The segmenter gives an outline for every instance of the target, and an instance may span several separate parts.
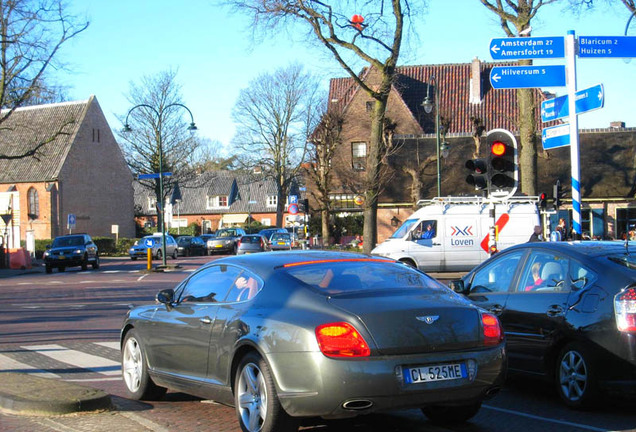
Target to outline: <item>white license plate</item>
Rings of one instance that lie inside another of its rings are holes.
[[[410,384],[425,382],[430,382],[450,380],[466,378],[467,376],[466,366],[462,363],[450,364],[432,365],[415,367],[405,367],[403,371],[405,383]]]

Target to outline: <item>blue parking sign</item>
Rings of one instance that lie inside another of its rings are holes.
[[[289,198],[289,204],[297,204],[298,202],[298,196],[296,195],[290,195]]]

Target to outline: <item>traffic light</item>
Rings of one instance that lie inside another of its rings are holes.
[[[554,205],[555,209],[557,209],[562,205],[562,201],[561,200],[563,196],[563,192],[561,187],[560,180],[557,180],[555,184],[553,186],[553,193]]]
[[[516,191],[518,183],[517,144],[516,139],[509,131],[501,129],[495,129],[487,133],[487,142],[490,153],[488,172],[491,186],[490,190],[491,194],[500,197],[513,195]]]
[[[482,190],[488,188],[488,180],[487,176],[488,166],[488,160],[484,159],[474,159],[466,161],[465,166],[472,172],[466,178],[466,182],[472,186],[477,190]]]
[[[300,210],[305,213],[308,213],[309,211],[309,201],[306,197],[305,199],[300,200],[300,205],[301,209]]]
[[[544,212],[547,208],[546,194],[545,193],[541,193],[539,197],[539,201],[540,209]]]

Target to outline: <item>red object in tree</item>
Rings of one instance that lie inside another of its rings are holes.
[[[360,31],[361,31],[363,27],[362,24],[364,22],[364,18],[360,15],[356,14],[352,16],[351,22],[353,26],[353,27]]]

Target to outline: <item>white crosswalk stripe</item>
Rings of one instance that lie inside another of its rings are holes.
[[[82,352],[77,350],[69,349],[63,346],[55,344],[41,345],[22,346],[21,348],[27,350],[36,351],[40,354],[61,362],[108,376],[118,376],[121,374],[120,369],[120,363],[106,358]]]
[[[0,372],[13,372],[28,373],[37,376],[45,378],[60,378],[59,375],[47,372],[25,363],[19,362],[8,356],[0,354]]]

